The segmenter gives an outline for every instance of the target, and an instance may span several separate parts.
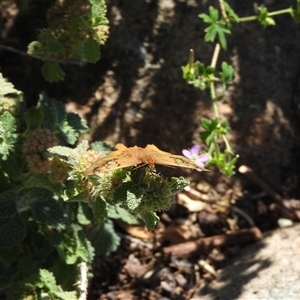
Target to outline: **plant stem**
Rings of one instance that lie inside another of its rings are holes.
[[[288,13],[292,14],[293,13],[293,9],[292,8],[289,8],[285,9],[272,12],[268,12],[268,16],[270,17],[271,16],[279,15],[281,14]],[[239,18],[237,22],[242,22],[253,21],[258,19],[258,16],[250,16],[246,17],[243,17]]]
[[[219,113],[218,111],[216,98],[215,87],[214,81],[213,79],[210,83],[210,87],[211,95],[215,117],[219,119]],[[211,67],[215,68],[216,66],[220,51],[221,48],[219,43],[217,43],[215,47],[213,56],[211,64]]]

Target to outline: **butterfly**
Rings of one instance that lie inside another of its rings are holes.
[[[117,149],[98,159],[84,172],[85,176],[94,174],[96,173],[110,171],[122,168],[139,165],[146,165],[150,168],[154,170],[155,164],[166,166],[170,166],[194,169],[198,169],[205,170],[199,166],[191,160],[181,155],[176,155],[166,152],[162,151],[152,144],[150,146],[149,144],[144,148],[136,146],[132,147],[127,147],[121,143],[119,143],[114,147]]]

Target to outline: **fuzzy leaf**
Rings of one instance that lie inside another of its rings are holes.
[[[62,235],[62,237],[57,245],[55,245],[59,255],[63,261],[67,264],[73,264],[80,261],[91,262],[94,256],[94,250],[90,243],[87,239],[80,226],[73,224],[67,228],[68,229],[66,233]]]
[[[89,127],[87,126],[86,121],[77,114],[73,113],[68,113],[67,116],[67,120],[68,124],[72,127],[80,134],[81,134],[85,133],[89,131]]]
[[[61,156],[71,157],[75,159],[78,159],[80,156],[76,149],[68,148],[70,147],[60,146],[53,146],[55,147],[48,148],[47,151],[54,154],[57,154]]]
[[[28,54],[33,55],[41,55],[43,51],[44,46],[42,45],[43,44],[37,41],[35,41],[31,42],[28,46],[28,51],[27,49]]]
[[[1,206],[0,215],[0,247],[13,247],[17,245],[25,238],[26,234],[26,228],[23,223],[21,218],[18,213],[16,204],[18,200],[17,196],[11,191],[8,191],[0,194],[0,208]]]
[[[62,44],[56,41],[49,41],[48,43],[47,41],[46,47],[47,45],[47,50],[51,53],[59,53],[63,48]]]
[[[60,102],[53,99],[51,99],[45,95],[41,94],[40,97],[38,105],[41,108],[44,115],[44,123],[48,129],[59,129],[65,120],[67,114],[66,114],[64,105]]]
[[[91,147],[92,149],[97,151],[101,153],[107,153],[112,151],[113,149],[113,148],[109,146],[109,145],[105,143],[100,141],[96,141],[91,144]]]
[[[17,128],[15,117],[10,113],[8,112],[6,112],[1,115],[0,116],[0,121],[5,131],[9,131],[11,133],[15,132]]]
[[[66,291],[62,292],[54,292],[50,294],[54,294],[52,295],[55,296],[54,300],[73,300],[78,299],[77,296],[77,295],[76,291],[73,291],[69,292]]]
[[[43,121],[44,117],[44,115],[41,109],[41,108],[32,107],[28,109],[27,109],[24,114],[24,119],[26,123],[27,127],[27,129],[32,129],[39,128],[41,125]]]
[[[110,207],[109,205],[108,217],[114,219],[120,219],[127,223],[127,224],[134,225],[139,224],[139,222],[135,216],[128,211],[124,209],[117,205],[111,205]]]
[[[65,73],[57,62],[53,62],[47,61],[42,67],[42,74],[46,81],[50,82],[50,83],[59,81],[64,79],[65,75]]]
[[[30,205],[30,207],[32,211],[34,219],[39,222],[48,224],[50,226],[57,229],[62,229],[65,227],[63,223],[64,219],[65,219],[64,212],[62,208],[58,202],[54,199],[50,192],[47,191],[47,195],[37,194],[36,200]],[[38,191],[43,189],[34,189]]]
[[[45,269],[40,269],[39,274],[39,280],[36,285],[40,288],[42,289],[46,289],[48,291],[62,291],[61,287],[57,285],[55,278],[52,272],[49,271]]]
[[[189,185],[191,183],[183,177],[172,177],[171,180],[170,188],[172,193],[176,194],[180,191],[185,187]]]
[[[90,207],[84,203],[78,203],[78,212],[77,217],[78,223],[82,225],[86,225],[90,224],[93,217],[92,211]]]
[[[95,222],[100,222],[105,220],[106,219],[107,219],[108,208],[108,204],[107,203],[102,197],[97,197],[99,198],[89,200],[89,205],[93,211],[94,219]]]
[[[142,198],[141,196],[137,196],[137,194],[133,192],[129,191],[127,191],[126,200],[126,204],[129,209],[133,211],[140,205]]]
[[[114,251],[116,251],[120,244],[121,239],[120,238],[116,233],[114,229],[114,227],[112,221],[108,220],[106,222],[98,224],[97,225],[93,230],[90,239],[95,248],[96,254],[99,255],[105,255],[105,256],[109,255]]]
[[[8,158],[9,154],[15,151],[15,145],[17,141],[17,135],[13,132],[15,132],[17,127],[16,123],[16,119],[8,112],[3,113],[5,114],[0,115],[0,159],[5,160],[9,159]]]
[[[95,26],[108,24],[108,21],[106,17],[106,7],[105,0],[90,0],[91,6],[91,12],[94,23]]]
[[[60,184],[55,184],[51,181],[49,179],[47,175],[39,174],[28,174],[28,176],[27,177],[23,179],[22,185],[22,189],[39,188],[43,188],[53,192],[53,193],[57,195],[61,195],[62,193],[63,186]]]
[[[91,38],[87,40],[86,40],[84,44],[83,45],[83,54],[86,61],[92,63],[96,63],[100,58],[100,48],[98,42]]]
[[[157,213],[151,212],[143,212],[139,214],[141,215],[140,216],[145,223],[147,227],[148,230],[150,231],[154,229],[156,225],[159,220],[159,217],[155,214]]]
[[[60,128],[60,135],[63,140],[67,143],[71,145],[74,145],[76,142],[79,135],[79,132],[77,131],[66,122],[64,122],[62,126]]]
[[[12,83],[6,81],[1,72],[0,75],[0,97],[1,97],[8,94],[14,94],[21,95],[22,93],[22,92],[15,89]]]

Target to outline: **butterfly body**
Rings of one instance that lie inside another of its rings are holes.
[[[148,145],[144,148],[136,146],[132,147],[127,147],[120,143],[115,146],[116,150],[109,153],[105,156],[95,161],[84,173],[85,176],[93,174],[100,172],[104,172],[118,169],[142,164],[144,165],[148,165],[149,168],[154,168],[155,164],[167,166],[180,167],[194,169],[200,169],[200,167],[191,160],[185,157],[180,155],[176,155],[166,152],[160,150],[154,145]]]

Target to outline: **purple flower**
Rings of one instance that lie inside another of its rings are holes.
[[[193,145],[191,149],[189,150],[186,149],[182,150],[183,155],[188,158],[195,162],[199,167],[199,171],[201,171],[201,169],[205,168],[205,164],[209,159],[209,155],[207,154],[200,154],[201,147],[198,145]]]

